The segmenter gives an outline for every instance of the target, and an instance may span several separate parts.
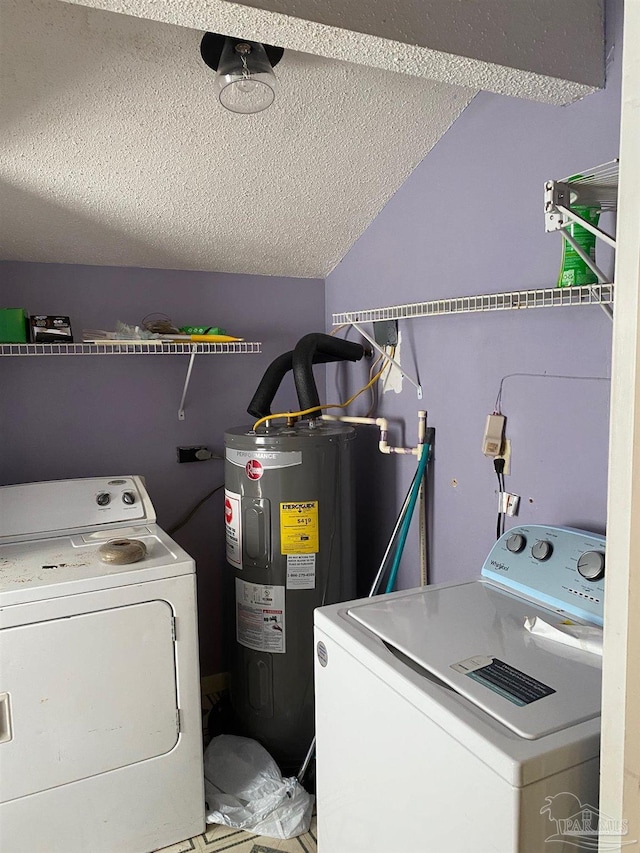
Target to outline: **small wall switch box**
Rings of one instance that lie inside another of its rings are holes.
[[[496,457],[500,455],[502,449],[504,429],[506,418],[501,415],[491,414],[487,418],[483,440],[482,451],[485,456]]]
[[[396,346],[398,342],[398,324],[397,320],[390,320],[388,321],[374,321],[373,326],[374,338],[377,344],[382,347],[389,346]]]

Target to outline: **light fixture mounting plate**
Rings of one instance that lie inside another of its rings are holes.
[[[214,70],[217,70],[226,37],[230,39],[237,44],[246,43],[250,45],[256,43],[247,39],[230,37],[210,32],[206,32],[201,40],[200,51],[202,58],[206,65]],[[276,47],[262,43],[268,59],[272,67],[275,67],[282,57],[284,52],[284,48]]]

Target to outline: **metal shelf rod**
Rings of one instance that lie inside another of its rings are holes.
[[[616,239],[597,227],[593,225],[570,209],[562,205],[558,205],[557,209],[565,215],[570,221],[563,223],[562,228],[567,228],[573,221],[591,233],[597,238],[602,240],[615,250],[616,248]]]
[[[185,420],[184,406],[195,358],[197,351],[194,346],[191,353],[182,394],[179,406],[178,415],[178,419],[182,421]]]

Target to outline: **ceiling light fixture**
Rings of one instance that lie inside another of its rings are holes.
[[[220,102],[225,108],[233,112],[247,114],[260,112],[270,106],[274,99],[277,83],[273,68],[281,59],[285,49],[246,40],[206,32],[202,40],[200,50],[202,58],[206,65],[216,71],[215,84]]]

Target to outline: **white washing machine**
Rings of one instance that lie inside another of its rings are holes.
[[[141,478],[126,476],[26,484],[0,488],[0,849],[9,853],[146,853],[205,831],[194,561],[155,524],[155,513]],[[141,558],[125,564],[103,561]],[[101,549],[109,539],[117,544]]]
[[[601,642],[605,538],[584,532],[548,526],[528,525],[514,528],[497,541],[485,562],[480,579],[464,583],[446,584],[321,608],[315,614],[318,844],[320,853],[553,853],[597,849],[601,658],[597,653],[565,645],[525,629],[525,620],[538,619],[534,627],[586,634]]]

